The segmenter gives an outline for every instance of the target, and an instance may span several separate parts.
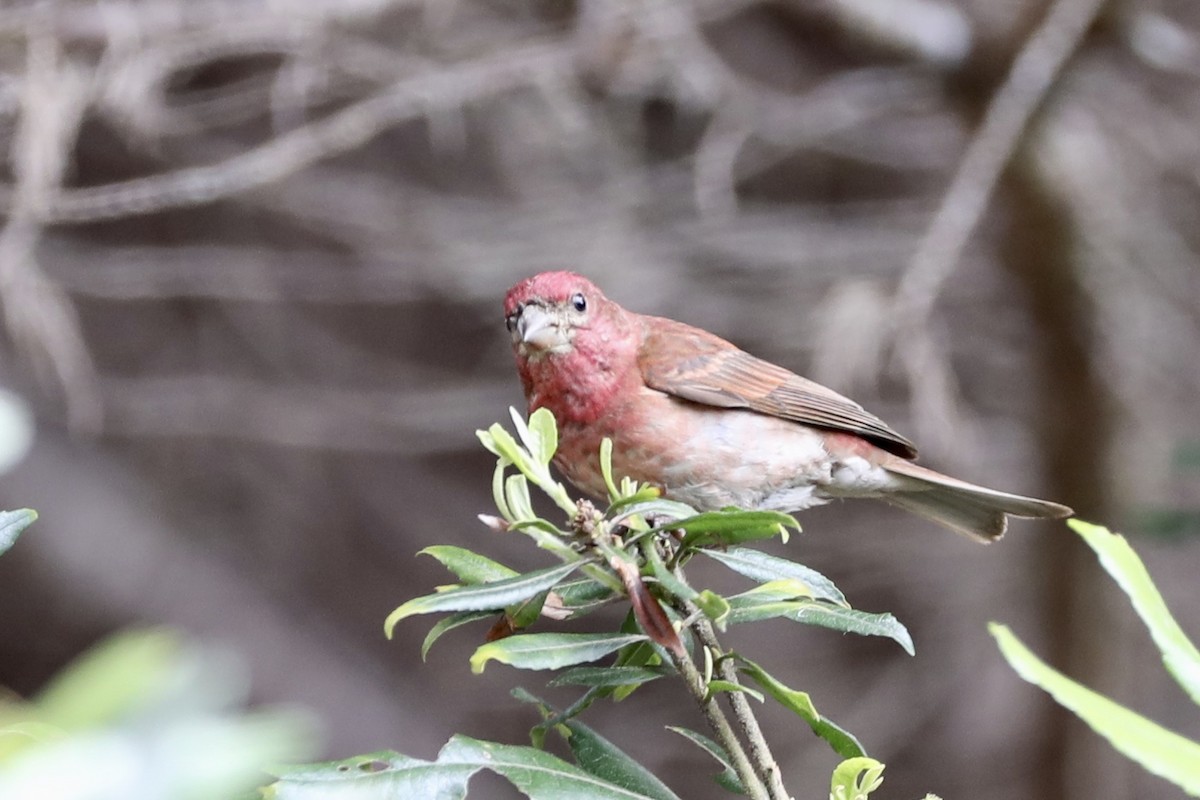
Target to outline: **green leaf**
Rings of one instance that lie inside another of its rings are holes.
[[[694,599],[696,606],[712,621],[723,630],[731,609],[729,602],[722,596],[706,589],[700,592]]]
[[[603,606],[620,595],[607,586],[589,578],[583,578],[562,583],[556,586],[554,590],[559,597],[560,607],[571,612],[572,617],[581,616]]]
[[[580,561],[562,564],[499,581],[477,585],[457,587],[443,592],[418,597],[408,601],[393,611],[385,622],[385,633],[390,640],[395,625],[404,618],[417,614],[452,611],[500,610],[512,604],[520,602],[549,589],[584,563]]]
[[[1097,554],[1102,565],[1129,597],[1136,612],[1146,625],[1162,656],[1168,670],[1196,703],[1200,705],[1200,652],[1187,637],[1171,614],[1144,565],[1125,538],[1102,527],[1071,518],[1067,524],[1082,537]]]
[[[729,617],[729,624],[758,621],[775,618],[785,618],[793,621],[859,635],[882,636],[894,640],[910,655],[914,654],[913,642],[906,628],[890,613],[875,614],[831,605],[823,602],[806,599],[760,602],[747,593],[730,598],[731,611]]]
[[[707,687],[711,695],[719,692],[742,693],[749,695],[761,703],[765,702],[765,698],[760,692],[740,684],[720,679],[709,680]]]
[[[883,781],[882,774],[885,766],[876,760],[866,757],[855,757],[844,760],[834,771],[831,782],[830,800],[866,800],[869,794],[879,787]]]
[[[510,414],[519,437],[526,450],[541,467],[548,466],[557,447],[557,432],[555,420],[551,412],[544,408],[537,409],[530,417],[528,424],[519,412],[510,406]]]
[[[20,509],[18,510],[0,512],[0,554],[4,553],[14,545],[19,535],[38,518],[37,512],[31,509]]]
[[[734,571],[761,583],[777,580],[794,580],[806,585],[814,599],[823,600],[845,607],[850,607],[844,596],[828,578],[816,571],[792,561],[748,548],[732,547],[724,551],[714,550],[700,550],[704,555],[717,561]]]
[[[453,629],[473,622],[492,618],[496,612],[490,610],[484,611],[460,612],[438,621],[431,629],[424,640],[420,651],[423,662],[433,645],[443,635]]]
[[[524,448],[500,424],[495,423],[486,432],[476,431],[485,447],[498,456],[511,462],[526,478],[534,483],[554,501],[566,514],[573,514],[576,507],[564,487],[552,478],[547,464],[539,462],[537,457]],[[523,422],[519,429],[528,430]],[[515,418],[520,415],[513,412]],[[515,514],[517,509],[511,509]]]
[[[512,463],[501,455],[498,459],[493,475],[492,485],[493,499],[499,513],[506,521],[511,523],[516,519],[508,505],[505,495],[504,485],[506,468]],[[476,432],[482,437],[486,436],[488,442],[492,441],[490,435],[482,431]]]
[[[518,576],[518,572],[487,557],[461,547],[446,545],[434,545],[420,550],[417,555],[428,555],[439,561],[463,583],[469,585],[474,585],[497,581]]]
[[[486,768],[502,776],[532,800],[578,800],[583,797],[592,800],[657,800],[652,796],[618,786],[595,776],[546,752],[532,747],[497,744],[456,734],[444,747],[438,757],[438,765],[460,764]]]
[[[507,477],[505,484],[505,495],[509,508],[513,514],[515,521],[530,520],[537,518],[532,506],[531,498],[528,486],[528,480],[524,474],[514,474]]]
[[[607,688],[630,685],[639,685],[663,677],[665,673],[661,669],[627,666],[612,666],[608,667],[578,667],[566,670],[547,683],[548,686],[555,687],[574,685]]]
[[[844,729],[819,714],[814,706],[808,693],[792,689],[773,677],[755,662],[739,657],[743,671],[781,705],[797,714],[811,727],[814,732],[828,743],[836,753],[844,758],[863,757],[866,752],[856,738]]]
[[[692,601],[696,599],[699,593],[676,577],[664,563],[656,545],[652,539],[647,538],[640,541],[640,549],[654,577],[668,593],[685,601]]]
[[[407,800],[411,798],[434,800],[460,800],[467,797],[467,782],[481,768],[483,764],[427,762],[389,751],[383,751],[342,760],[287,768],[275,772],[279,780],[266,790],[266,796],[275,800]]]
[[[509,607],[506,612],[513,628],[517,630],[526,628],[533,624],[540,616],[548,596],[549,589],[536,595],[522,602]]]
[[[579,766],[589,773],[609,782],[654,800],[680,800],[678,796],[665,785],[650,771],[608,740],[584,724],[573,719],[566,721],[565,726],[569,731],[568,744]]]
[[[717,743],[704,735],[686,728],[674,726],[665,726],[669,730],[682,736],[705,751],[721,765],[723,771],[715,777],[716,782],[729,791],[743,796],[747,794],[725,750]]]
[[[800,531],[800,526],[792,516],[781,512],[729,510],[723,511],[705,512],[685,519],[673,521],[660,526],[653,531],[683,530],[685,534],[682,543],[685,547],[697,548],[716,545],[729,546],[744,542],[780,536],[786,542],[788,528]]]
[[[612,473],[612,461],[613,443],[610,437],[604,437],[601,442],[599,456],[601,471],[601,475],[611,503],[620,499],[621,495],[614,481]]]
[[[472,672],[481,673],[489,660],[496,660],[517,668],[539,670],[554,669],[597,660],[629,644],[642,641],[648,638],[640,634],[576,634],[570,633],[552,634],[546,633],[517,635],[483,645],[477,649],[470,659]]]
[[[989,628],[1005,658],[1021,678],[1045,690],[1060,704],[1074,713],[1112,744],[1114,748],[1149,771],[1177,785],[1192,796],[1200,796],[1200,744],[1167,729],[1076,682],[1041,661],[1005,625],[990,623]]]
[[[692,518],[698,513],[690,506],[680,502],[659,497],[660,491],[654,486],[643,486],[636,493],[620,499],[611,504],[606,513],[612,523],[617,524],[637,514],[645,518],[651,518],[672,520]]]
[[[543,465],[549,465],[558,446],[558,438],[556,422],[552,413],[547,408],[539,408],[530,415],[528,422],[528,428],[539,444],[538,448],[530,447],[531,451]]]
[[[40,694],[37,701],[46,722],[70,729],[90,728],[111,722],[145,705],[174,678],[182,647],[179,635],[164,629],[146,629],[119,633],[105,640],[63,669]]]
[[[529,465],[529,460],[526,453],[509,432],[498,423],[494,423],[488,430],[485,439],[484,432],[477,431],[481,441],[487,448],[500,457],[505,459],[524,472]]]

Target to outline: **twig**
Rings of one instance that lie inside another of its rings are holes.
[[[781,772],[758,723],[750,704],[743,692],[728,692],[731,706],[748,745],[750,758],[759,776],[766,786],[771,800],[788,800],[789,796],[782,780]],[[735,685],[740,685],[736,668],[729,658],[722,658],[723,651],[709,620],[701,614],[693,626],[703,644],[712,651],[716,660],[716,669],[722,680]],[[688,604],[696,612],[700,611]]]
[[[974,135],[933,220],[900,283],[896,299],[896,319],[922,325],[947,278],[951,275],[971,234],[979,222],[1005,166],[1011,158],[1031,118],[1071,54],[1076,50],[1083,36],[1107,0],[1058,0],[1017,56],[1010,71],[990,103],[978,131]]]
[[[38,262],[36,251],[42,235],[45,212],[61,182],[91,89],[84,74],[61,57],[58,41],[45,29],[43,17],[37,16],[30,23],[26,68],[20,99],[20,117],[11,147],[16,183],[12,207],[0,233],[0,306],[9,335],[27,355],[42,379],[60,385],[66,398],[68,421],[73,430],[95,432],[100,426],[102,411],[94,364],[85,342],[76,308],[61,287],[48,278]]]
[[[696,701],[709,726],[731,760],[734,769],[742,783],[748,797],[754,800],[779,800],[768,793],[715,697],[708,690],[705,680],[688,657],[679,657],[671,653],[674,665],[683,678],[689,692]]]
[[[279,136],[258,147],[214,165],[182,169],[170,173],[87,188],[61,191],[50,200],[42,216],[47,223],[74,223],[102,220],[204,203],[273,182],[318,161],[358,147],[396,123],[431,110],[458,107],[471,101],[535,82],[534,77],[540,73],[568,70],[572,53],[569,43],[554,42],[529,45],[517,51],[505,51],[429,73],[400,80],[385,90],[325,118]],[[0,195],[4,207],[12,205],[11,191]]]
[[[1012,157],[1032,117],[1085,32],[1105,4],[1105,0],[1058,0],[1017,56],[1010,71],[990,103],[978,131],[974,135],[932,221],[899,284],[890,315],[893,340],[911,392],[913,408],[922,409],[916,420],[917,432],[937,450],[948,453],[969,434],[958,423],[956,408],[957,387],[945,353],[931,331],[928,318],[945,282],[953,274],[972,232],[977,227],[1004,169]]]

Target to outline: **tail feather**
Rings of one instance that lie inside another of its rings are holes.
[[[905,489],[888,495],[885,499],[892,504],[975,539],[985,542],[996,541],[1006,532],[1008,515],[1029,518],[1059,518],[1071,516],[1074,512],[1069,507],[1049,501],[994,490],[959,480],[908,462],[888,465],[888,471],[903,478]]]

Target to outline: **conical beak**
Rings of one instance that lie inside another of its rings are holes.
[[[543,351],[556,349],[568,343],[566,338],[552,315],[543,308],[536,305],[526,305],[517,320],[516,327],[520,342],[535,350]]]

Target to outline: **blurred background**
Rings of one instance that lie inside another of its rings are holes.
[[[242,653],[259,700],[307,705],[322,719],[328,758],[388,748],[429,759],[453,731],[519,744],[535,715],[506,695],[514,684],[540,691],[543,677],[495,665],[473,677],[466,660],[483,631],[457,630],[419,662],[425,620],[408,620],[385,642],[381,621],[398,604],[448,579],[436,562],[413,554],[433,542],[467,545],[518,568],[545,563],[523,540],[489,532],[474,517],[489,510],[492,461],[473,435],[521,403],[499,304],[508,285],[541,269],[575,268],[628,308],[687,320],[853,396],[920,444],[923,462],[991,486],[1052,498],[1129,535],[1188,633],[1200,630],[1200,7],[1188,0],[888,0],[62,0],[0,7],[0,137],[6,156],[0,193],[0,381],[34,420],[32,449],[0,482],[0,505],[38,508],[42,519],[0,563],[0,684],[27,696],[80,651],[120,627],[161,622]],[[859,609],[894,612],[912,631],[918,652],[779,622],[736,632],[732,642],[799,689],[888,764],[886,798],[1173,798],[1179,791],[1137,769],[1006,668],[984,626],[1001,619],[1058,667],[1186,735],[1200,736],[1200,722],[1095,557],[1060,524],[1017,521],[1003,543],[985,548],[890,508],[860,501],[806,512],[788,555],[829,575]],[[719,797],[706,756],[661,729],[666,722],[699,725],[678,688],[661,681],[590,718],[603,733],[648,762],[684,797]],[[798,797],[822,797],[837,756],[782,712],[766,714],[769,736]]]

